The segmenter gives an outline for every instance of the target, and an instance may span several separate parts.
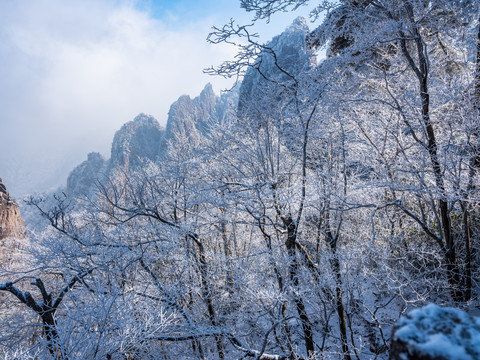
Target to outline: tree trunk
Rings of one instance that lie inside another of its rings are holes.
[[[266,231],[260,220],[258,220],[258,224],[259,228],[263,235],[266,243],[269,254],[269,261],[271,265],[276,277],[279,290],[282,294],[284,291],[284,282],[283,277],[274,260],[271,237]],[[293,354],[294,350],[292,344],[290,327],[286,320],[287,318],[286,313],[287,307],[287,303],[285,300],[281,305],[281,313],[283,320],[283,329],[285,333],[286,341],[289,353]],[[281,343],[278,340],[277,342],[283,352],[283,347]],[[275,337],[278,339],[276,333],[276,329],[274,329],[275,333]]]
[[[464,299],[466,302],[471,300],[472,292],[472,275],[471,252],[471,230],[469,220],[469,206],[467,202],[464,202],[462,206],[463,216],[463,229],[465,245],[465,290]]]
[[[429,109],[430,103],[428,84],[428,75],[429,73],[426,49],[417,24],[414,18],[413,7],[409,1],[404,1],[405,10],[409,19],[413,34],[418,58],[418,67],[406,46],[405,34],[400,30],[401,39],[400,41],[402,52],[408,62],[411,69],[415,74],[419,82],[420,97],[422,102],[422,120],[427,139],[427,144],[426,148],[431,162],[436,185],[440,193],[440,198],[438,201],[438,206],[440,214],[442,231],[445,247],[445,251],[444,255],[447,263],[447,275],[451,288],[453,299],[458,302],[463,300],[463,295],[461,291],[461,277],[456,255],[454,240],[452,235],[450,219],[442,169],[438,156],[438,148],[433,126],[431,122]]]
[[[339,262],[336,250],[337,250],[337,241],[338,235],[334,237],[330,229],[330,220],[327,212],[326,224],[328,227],[326,233],[326,239],[331,252],[331,258],[330,263],[335,276],[336,286],[335,293],[336,291],[336,308],[337,314],[339,321],[339,325],[342,345],[343,357],[346,360],[351,360],[348,344],[347,335],[347,330],[343,300],[343,284],[341,276],[340,262]]]
[[[47,347],[49,351],[56,359],[60,359],[65,360],[67,359],[61,351],[58,346],[58,333],[56,329],[57,323],[55,317],[55,311],[52,309],[48,309],[40,314],[43,324],[43,329],[47,343]]]
[[[289,270],[290,280],[295,288],[298,288],[299,283],[298,276],[298,264],[296,258],[296,246],[297,226],[291,217],[288,217],[284,222],[287,228],[287,235],[286,246],[289,259]],[[305,309],[303,298],[299,295],[297,295],[294,300],[298,314],[300,318],[304,335],[305,345],[309,357],[314,355],[315,349],[315,344],[313,339],[312,326]]]
[[[196,244],[199,250],[199,263],[201,283],[202,290],[202,294],[207,304],[207,309],[209,317],[209,321],[213,328],[218,328],[218,324],[216,318],[215,311],[212,299],[211,289],[207,280],[208,275],[207,272],[207,261],[206,261],[204,248],[202,242],[194,235],[188,234]],[[214,335],[216,343],[217,351],[220,359],[224,360],[224,352],[222,338],[218,335]]]
[[[226,264],[226,287],[230,292],[234,286],[234,281],[231,268],[231,261],[232,253],[228,236],[226,221],[222,219],[221,225],[221,229],[223,244],[225,258]],[[222,209],[223,216],[225,213],[224,209]]]
[[[465,196],[465,201],[462,202],[463,220],[465,248],[465,264],[466,268],[465,281],[465,301],[470,301],[472,296],[472,273],[471,240],[471,230],[469,218],[470,212],[470,206],[468,200],[471,192],[475,190],[475,186],[473,182],[474,177],[480,168],[480,160],[479,151],[480,153],[479,139],[480,131],[478,123],[480,116],[480,18],[478,18],[479,26],[477,31],[476,58],[476,65],[474,83],[474,92],[473,96],[475,121],[474,122],[472,136],[472,152],[469,164],[469,180]]]

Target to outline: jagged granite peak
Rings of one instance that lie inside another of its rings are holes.
[[[198,118],[196,126],[200,131],[201,133],[205,133],[208,128],[209,122],[217,120],[217,116],[215,107],[217,100],[217,98],[210,83],[209,82],[201,92],[199,97],[196,98],[192,101],[197,105],[198,111]]]
[[[216,109],[217,121],[222,124],[232,120],[236,119],[239,94],[241,82],[235,84],[234,87],[229,90],[222,93],[222,94],[217,100],[215,105]]]
[[[21,238],[25,237],[25,229],[23,220],[21,217],[20,212],[18,206],[15,202],[11,197],[2,181],[0,177],[0,240],[7,238]]]
[[[161,144],[164,137],[164,130],[154,117],[142,113],[129,122],[123,125],[115,134],[112,145],[111,152],[110,166],[117,168],[119,167],[127,171],[136,169],[141,166],[144,160],[148,159],[153,161],[158,157]]]
[[[200,136],[196,127],[198,119],[198,111],[197,106],[191,98],[187,95],[181,95],[179,99],[172,104],[169,111],[166,129],[165,141],[172,141],[177,136],[187,136],[191,142],[195,144],[199,143]]]
[[[96,180],[102,177],[105,170],[106,161],[100,153],[94,152],[88,154],[87,159],[75,168],[69,175],[67,181],[67,192],[75,196],[87,195],[94,186]]]
[[[195,146],[199,144],[201,137],[207,135],[211,126],[216,123],[224,121],[232,115],[237,105],[238,92],[234,91],[226,93],[221,96],[216,96],[210,83],[208,83],[201,92],[199,96],[192,99],[187,95],[183,95],[175,102],[171,106],[169,111],[165,135],[165,141],[163,145],[164,150],[168,142],[175,141],[177,137],[184,137]]]
[[[298,17],[293,22],[284,32],[279,35],[274,37],[267,45],[265,50],[260,53],[253,65],[247,71],[241,86],[240,91],[238,105],[238,109],[240,117],[250,115],[255,116],[255,114],[250,114],[249,108],[251,108],[253,103],[259,103],[264,99],[269,98],[269,102],[272,109],[265,108],[265,106],[258,110],[268,113],[275,108],[275,104],[271,100],[276,97],[272,84],[275,82],[287,82],[292,79],[288,75],[295,76],[309,69],[312,65],[316,63],[316,56],[306,40],[310,32],[307,22],[303,17]]]
[[[310,31],[308,24],[305,18],[301,17],[297,17],[289,27],[282,33],[274,37],[271,41],[268,46],[274,50],[276,54],[279,66],[294,75],[298,74],[302,71],[307,70],[316,60],[315,54],[306,41]],[[270,65],[274,65],[273,57],[269,56]],[[272,71],[279,71],[274,66]]]
[[[208,135],[212,125],[226,122],[235,117],[238,100],[238,86],[220,96],[216,96],[211,85],[207,84],[198,97],[192,99],[186,95],[181,96],[176,102],[171,105],[166,130],[161,127],[156,119],[146,114],[141,114],[125,124],[116,132],[112,143],[110,160],[106,160],[98,153],[90,153],[87,159],[73,170],[68,177],[66,192],[76,197],[89,195],[96,189],[95,184],[97,180],[101,182],[113,176],[127,175],[132,171],[140,169],[146,160],[155,161],[161,161],[167,154],[168,143],[174,146],[179,136],[185,136],[188,142],[194,146],[198,145],[202,137]]]

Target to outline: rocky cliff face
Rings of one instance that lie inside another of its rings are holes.
[[[213,91],[211,84],[207,84],[199,96],[192,99],[186,95],[181,96],[178,100],[171,105],[166,128],[166,134],[162,149],[166,148],[167,142],[175,141],[176,136],[186,137],[190,143],[195,146],[199,144],[201,137],[208,135],[212,125],[225,121],[233,115],[237,102],[238,95],[236,90],[222,95],[221,97],[217,97]]]
[[[20,215],[20,212],[16,203],[11,198],[4,185],[0,177],[0,240],[11,237],[16,238],[21,238],[25,236],[25,232],[24,223]]]
[[[295,77],[309,68],[312,64],[316,63],[316,57],[314,52],[307,44],[306,38],[310,32],[307,22],[304,18],[299,17],[281,34],[275,37],[267,44],[267,48],[273,50],[274,54],[269,50],[262,51],[257,58],[253,66],[248,69],[240,88],[240,93],[238,103],[238,111],[240,117],[257,117],[261,114],[275,114],[278,110],[278,105],[282,99],[285,88],[274,84],[281,83],[287,84],[292,81],[291,76]]]
[[[162,141],[164,137],[164,131],[156,119],[148,115],[140,114],[134,120],[123,125],[121,129],[116,132],[112,145],[111,153],[110,166],[116,168],[120,168],[126,171],[134,170],[140,167],[145,159],[154,161],[158,157]]]
[[[310,102],[304,99],[312,98],[310,92],[317,91],[311,80],[316,78],[310,72],[317,63],[314,51],[307,43],[307,38],[310,32],[307,22],[304,18],[299,17],[281,34],[273,38],[261,52],[253,64],[247,71],[241,85],[238,103],[238,119],[245,129],[266,129],[273,126],[287,147],[295,157],[302,153],[303,137],[298,135],[304,130],[300,114],[306,114],[311,112]]]
[[[89,153],[87,160],[82,163],[71,172],[67,180],[67,192],[76,196],[79,196],[88,194],[89,190],[94,187],[96,180],[100,180],[105,169],[106,162],[102,155],[98,153]]]

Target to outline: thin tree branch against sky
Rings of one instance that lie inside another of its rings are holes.
[[[107,0],[103,1],[89,0],[70,2],[58,0],[25,0],[0,3],[0,141],[0,173],[13,195],[19,197],[31,192],[48,190],[64,183],[69,171],[86,158],[87,153],[97,151],[108,157],[114,132],[141,112],[151,114],[165,125],[170,104],[183,94],[197,96],[207,82],[211,82],[216,92],[231,86],[233,81],[203,74],[203,69],[234,56],[235,48],[208,44],[205,40],[213,25],[221,25],[233,17],[241,23],[248,23],[253,14],[244,13],[238,0],[206,1]],[[299,15],[308,15],[306,11],[280,14],[267,25],[259,23],[256,28],[265,42],[282,31]]]

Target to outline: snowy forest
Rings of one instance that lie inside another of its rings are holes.
[[[165,129],[150,115],[141,114],[116,132],[109,160],[94,152],[70,173],[66,186],[54,193],[29,196],[20,207],[27,226],[27,237],[18,245],[12,237],[2,242],[12,248],[0,271],[0,355],[7,359],[258,359],[341,359],[346,360],[389,359],[393,327],[408,312],[431,303],[472,312],[479,310],[480,218],[479,178],[480,174],[480,2],[476,0],[240,0],[242,8],[252,14],[253,22],[268,20],[273,14],[309,5],[311,19],[298,18],[282,33],[263,45],[250,27],[234,22],[213,29],[206,41],[237,47],[236,57],[205,70],[209,74],[237,79],[236,86],[217,97],[209,84],[196,99],[183,95],[171,107]],[[480,359],[480,341],[478,337],[458,359]]]

